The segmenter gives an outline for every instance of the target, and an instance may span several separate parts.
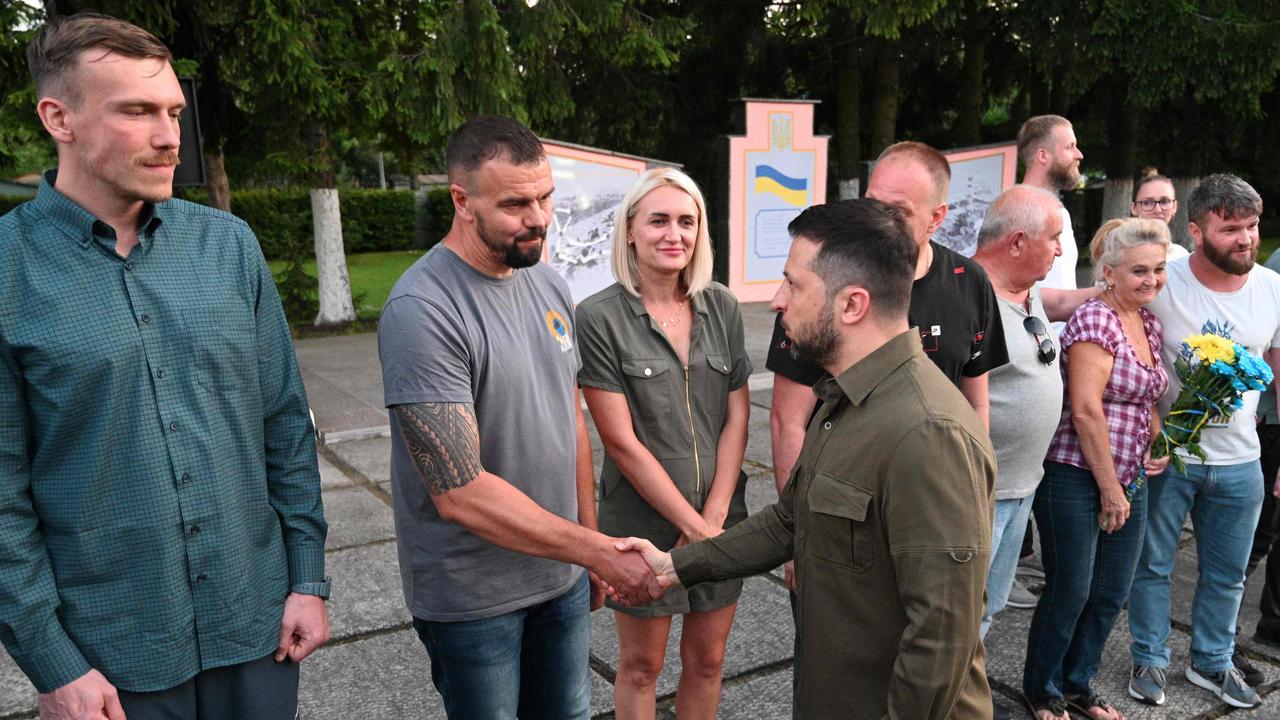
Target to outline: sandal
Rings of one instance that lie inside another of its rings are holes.
[[[1111,704],[1095,693],[1088,696],[1070,696],[1065,699],[1067,705],[1073,710],[1084,715],[1091,720],[1098,720],[1099,716],[1094,713],[1099,710],[1109,717],[1114,714],[1119,716],[1119,720],[1125,720],[1123,715]]]
[[[1063,697],[1050,697],[1043,700],[1034,702],[1029,698],[1024,695],[1023,699],[1034,720],[1040,720],[1038,713],[1043,712],[1050,712],[1052,720],[1071,720],[1067,712],[1067,704]]]

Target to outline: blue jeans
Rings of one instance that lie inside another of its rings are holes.
[[[1022,690],[1030,701],[1039,702],[1055,697],[1091,694],[1091,682],[1098,672],[1104,646],[1128,593],[1141,548],[1147,516],[1147,489],[1136,492],[1128,521],[1115,533],[1104,533],[1099,529],[1100,493],[1090,471],[1057,462],[1045,462],[1046,474],[1035,496],[1034,511],[1041,538],[1041,556],[1046,577],[1044,588],[1030,626]]]
[[[980,626],[981,637],[985,638],[991,624],[991,617],[1002,610],[1005,606],[1013,584],[1018,562],[1021,556],[1023,540],[1035,497],[1034,493],[1023,498],[994,501],[992,554],[986,586],[987,604]]]
[[[413,623],[430,656],[432,682],[442,697],[449,720],[513,720],[517,718],[564,718],[570,720],[585,720],[590,717],[589,648],[589,584],[585,572],[579,583],[562,595],[543,603],[495,617],[463,622],[434,622],[414,618]]]
[[[1193,602],[1191,656],[1192,664],[1201,671],[1216,672],[1231,668],[1234,648],[1235,622],[1244,591],[1245,572],[1262,501],[1263,485],[1259,461],[1233,465],[1188,465],[1184,475],[1172,467],[1149,481],[1151,516],[1130,600],[1129,623],[1132,637],[1131,654],[1134,663],[1164,668],[1171,664],[1167,642],[1170,632],[1170,579],[1181,531],[1188,511],[1192,516],[1198,559],[1198,579]]]

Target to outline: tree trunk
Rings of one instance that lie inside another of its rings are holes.
[[[990,26],[986,15],[979,12],[967,28],[964,46],[964,55],[959,86],[958,113],[956,124],[956,139],[960,145],[976,145],[981,143],[981,122],[985,97],[985,77],[986,51],[991,39]]]
[[[869,156],[877,156],[887,147],[894,142],[899,101],[898,94],[900,61],[899,40],[883,40],[879,47],[879,58],[875,71],[872,107]]]
[[[1175,189],[1175,195],[1178,202],[1178,209],[1170,225],[1171,233],[1174,241],[1189,250],[1194,250],[1193,241],[1190,235],[1188,227],[1190,221],[1187,212],[1187,202],[1190,195],[1199,184],[1202,179],[1198,176],[1193,177],[1173,177],[1172,181]]]
[[[1108,97],[1107,130],[1108,142],[1105,165],[1107,180],[1105,186],[1102,213],[1103,222],[1110,219],[1128,217],[1132,194],[1136,152],[1135,145],[1138,116],[1128,104],[1129,89],[1127,80],[1115,76],[1105,87]]]
[[[318,326],[332,326],[354,321],[356,317],[352,301],[352,297],[343,244],[338,190],[334,188],[320,188],[309,191],[314,224],[314,240],[319,288],[319,311],[314,324]]]
[[[850,199],[859,197],[861,148],[860,141],[861,130],[860,123],[862,84],[857,26],[847,17],[836,25],[840,28],[833,33],[836,44],[833,56],[836,100],[835,145],[837,156],[837,186],[839,200]]]
[[[226,212],[231,212],[231,200],[228,177],[226,172],[223,153],[219,151],[215,152],[207,148],[205,153],[206,187],[210,206]]]
[[[318,326],[331,326],[356,320],[347,268],[343,242],[338,190],[332,160],[328,129],[323,123],[311,121],[302,128],[303,135],[311,151],[317,188],[310,191],[313,220],[313,230],[319,292],[319,312],[314,323]]]

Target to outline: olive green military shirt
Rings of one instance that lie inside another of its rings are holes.
[[[779,502],[713,539],[672,551],[678,577],[684,585],[766,571],[794,555],[798,585],[796,717],[917,720],[991,718],[992,708],[979,632],[990,549],[995,460],[985,429],[962,395],[922,353],[918,332],[911,330],[897,336],[833,379],[826,375],[814,388],[824,403],[810,424],[794,472]]]

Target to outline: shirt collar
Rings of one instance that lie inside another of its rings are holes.
[[[915,327],[908,330],[891,339],[836,377],[826,377],[815,386],[815,392],[826,402],[832,402],[844,395],[853,405],[860,405],[885,378],[914,356],[923,354],[919,331]]]
[[[634,315],[638,317],[644,316],[647,312],[640,297],[638,295],[624,289],[622,293]],[[694,295],[691,300],[691,304],[694,312],[700,315],[707,316],[709,313],[707,309],[704,293],[700,292]]]
[[[115,234],[111,227],[94,216],[55,188],[57,169],[52,169],[43,174],[34,203],[34,207],[72,238],[87,246],[95,237],[114,238]],[[139,218],[139,238],[144,250],[148,249],[152,235],[162,223],[166,203],[155,204],[145,203]]]

